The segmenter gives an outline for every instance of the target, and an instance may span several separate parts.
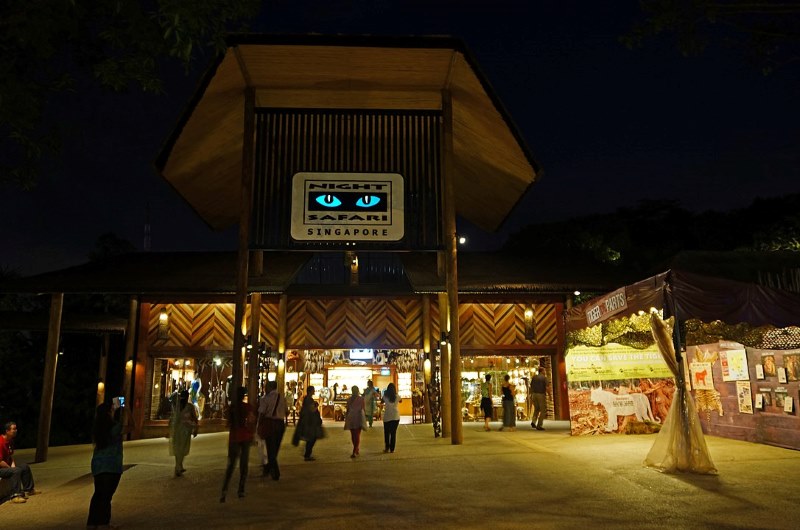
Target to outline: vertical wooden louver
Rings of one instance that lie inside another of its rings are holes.
[[[440,147],[441,113],[437,111],[389,111],[294,109],[262,109],[256,112],[256,166],[254,187],[251,248],[269,250],[353,250],[342,242],[323,242],[295,241],[290,236],[291,208],[291,183],[293,175],[299,172],[398,173],[404,177],[405,197],[405,237],[400,242],[360,243],[358,248],[373,250],[437,250],[441,248],[442,234],[439,198],[440,192]]]

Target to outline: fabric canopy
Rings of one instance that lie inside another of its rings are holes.
[[[677,381],[676,396],[653,446],[645,459],[644,464],[663,472],[690,472],[704,474],[716,474],[717,470],[711,459],[692,397],[686,388],[685,375],[675,353],[672,338],[672,318],[667,323],[655,313],[651,313],[651,328],[653,336],[661,354]]]
[[[756,284],[740,282],[677,270],[671,270],[625,287],[626,308],[622,315],[628,315],[642,311],[649,312],[651,308],[662,309],[665,317],[674,316],[679,320],[697,319],[706,322],[719,320],[731,324],[746,323],[755,326],[771,325],[777,327],[786,327],[800,324],[800,295]],[[587,309],[595,306],[600,297],[574,307],[568,311],[566,321],[567,332],[589,327],[586,316]]]

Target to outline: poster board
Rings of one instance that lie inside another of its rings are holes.
[[[613,343],[600,347],[580,346],[570,349],[565,357],[569,396],[571,431],[573,435],[603,434],[624,432],[627,425],[634,421],[643,422],[662,423],[666,418],[675,389],[675,382],[668,367],[655,346],[642,350]]]

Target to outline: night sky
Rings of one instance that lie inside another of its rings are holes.
[[[554,221],[589,213],[610,212],[643,199],[676,199],[690,211],[725,210],[748,206],[756,196],[772,197],[800,191],[798,142],[800,66],[792,66],[766,77],[736,53],[716,49],[699,58],[683,58],[669,39],[652,41],[641,50],[628,50],[618,40],[630,27],[638,13],[637,1],[592,2],[574,1],[528,2],[352,1],[274,2],[251,28],[256,32],[409,35],[451,35],[463,38],[521,131],[544,172],[498,234],[477,238],[469,226],[458,228],[472,235],[473,248],[494,248],[507,234],[530,222]],[[30,192],[0,188],[0,266],[31,274],[84,262],[99,235],[111,231],[140,247],[149,204],[153,251],[235,249],[235,230],[212,233],[152,167],[156,155],[175,124],[208,62],[200,61],[186,77],[180,65],[167,72],[166,95],[111,94],[84,87],[53,100],[49,109],[66,132],[61,157],[46,168],[37,187]]]

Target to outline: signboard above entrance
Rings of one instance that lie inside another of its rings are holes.
[[[601,298],[595,303],[591,304],[586,310],[586,319],[588,325],[595,325],[623,311],[627,308],[627,304],[625,288],[623,287]]]
[[[363,242],[400,241],[404,235],[404,181],[401,175],[394,173],[329,173],[299,172],[292,177],[292,209],[291,238],[301,241],[342,241]]]

